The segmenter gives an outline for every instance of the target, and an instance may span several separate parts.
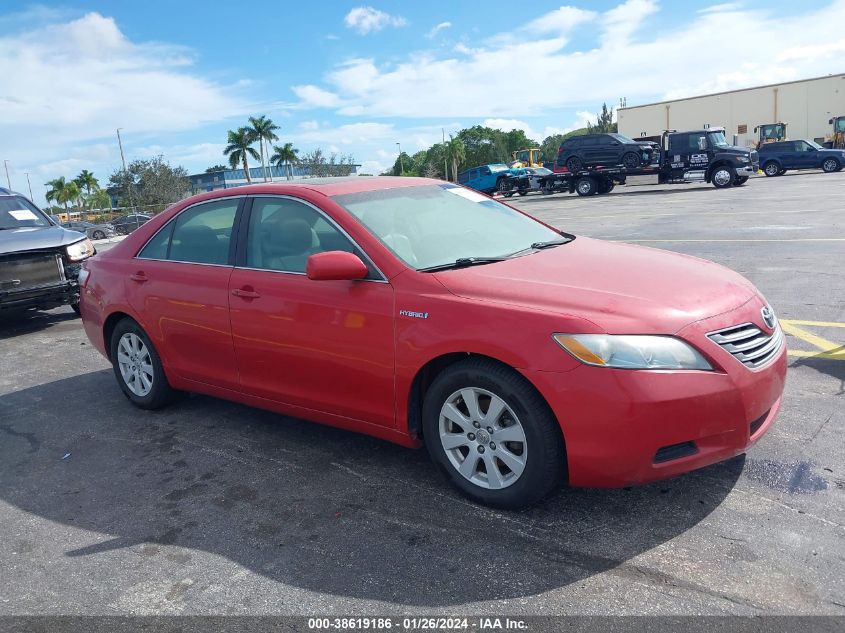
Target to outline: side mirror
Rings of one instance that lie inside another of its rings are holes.
[[[832,117],[831,119],[829,119],[828,123],[831,124],[833,124],[834,120]]]
[[[707,149],[707,142],[705,137],[699,137],[698,140],[698,150],[703,151]]]
[[[354,280],[366,278],[368,272],[367,265],[355,254],[343,251],[329,251],[310,255],[306,261],[306,276],[312,280]]]

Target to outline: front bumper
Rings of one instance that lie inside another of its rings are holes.
[[[547,399],[559,421],[565,438],[570,485],[594,487],[617,487],[644,483],[673,476],[725,460],[745,452],[766,433],[778,413],[785,384],[787,362],[785,343],[767,365],[758,369],[749,369],[706,337],[706,333],[753,319],[747,317],[763,303],[755,299],[754,306],[702,321],[683,329],[678,335],[692,344],[708,358],[715,371],[650,371],[609,369],[583,365],[569,372],[524,371],[526,375]]]
[[[753,164],[749,164],[743,167],[736,167],[735,171],[738,177],[748,177],[752,176],[758,172],[758,166]]]
[[[78,303],[79,299],[78,283],[74,280],[70,280],[59,283],[17,291],[0,291],[0,310],[16,310],[36,308],[41,309],[48,309],[63,305]]]

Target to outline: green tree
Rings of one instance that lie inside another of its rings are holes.
[[[85,189],[87,195],[90,196],[93,190],[99,189],[99,183],[93,173],[86,169],[81,171],[79,175],[74,180],[80,189]]]
[[[110,176],[109,189],[116,192],[120,205],[137,204],[147,207],[164,207],[183,198],[190,188],[190,180],[184,167],[172,166],[160,156],[151,159],[131,161],[125,172],[122,168],[117,170]]]
[[[390,175],[397,176],[412,176],[416,175],[414,167],[414,159],[404,151],[396,159]]]
[[[269,160],[271,164],[279,166],[285,165],[286,176],[288,180],[293,180],[292,166],[298,162],[298,156],[299,150],[293,147],[292,142],[287,142],[281,146],[273,146],[273,153]]]
[[[450,140],[446,143],[446,151],[448,159],[452,166],[453,181],[457,182],[458,167],[466,160],[467,152],[464,142],[459,138],[450,136]]]
[[[75,181],[67,181],[64,176],[50,181],[44,184],[48,187],[45,197],[48,202],[55,201],[64,206],[65,211],[69,210],[68,203],[72,202],[79,205],[79,200],[81,193],[79,186]]]
[[[222,171],[225,171],[230,168],[224,165],[218,164],[206,168],[205,173],[210,173]]]
[[[258,141],[260,145],[260,154],[265,183],[267,180],[267,169],[265,161],[265,142],[269,144],[280,139],[275,132],[281,128],[274,124],[272,120],[266,117],[266,114],[259,117],[249,117],[249,129],[254,140]],[[270,172],[270,180],[272,183],[272,172]]]
[[[90,194],[87,200],[90,208],[99,210],[112,208],[111,202],[111,198],[107,190],[98,188],[91,194]]]
[[[589,124],[589,122],[587,127],[588,133],[601,133],[618,132],[618,124],[613,122],[613,108],[608,108],[606,103],[603,103],[601,112],[597,114],[597,120],[595,125]]]
[[[250,128],[246,127],[242,127],[235,131],[229,130],[228,132],[227,145],[224,149],[223,154],[229,157],[229,164],[234,169],[238,168],[239,163],[242,164],[247,182],[251,184],[251,178],[248,165],[248,156],[258,161],[259,155],[252,146],[256,139],[254,137]]]

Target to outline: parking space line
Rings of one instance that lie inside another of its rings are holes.
[[[815,347],[818,351],[796,350],[788,349],[788,355],[796,357],[810,357],[845,361],[845,345],[832,342],[799,326],[812,327],[828,327],[845,328],[845,323],[832,322],[780,319],[780,324],[783,331]]]
[[[642,243],[646,242],[651,243],[683,243],[702,242],[706,243],[721,242],[739,243],[752,242],[845,242],[845,238],[771,238],[749,239],[720,239],[636,239],[614,240],[612,241],[621,241],[633,243],[636,242]]]

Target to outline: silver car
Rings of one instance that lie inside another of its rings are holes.
[[[85,233],[90,239],[95,240],[110,238],[115,237],[116,233],[114,227],[110,224],[106,223],[100,224],[95,224],[84,221],[71,221],[61,224],[64,228]]]

